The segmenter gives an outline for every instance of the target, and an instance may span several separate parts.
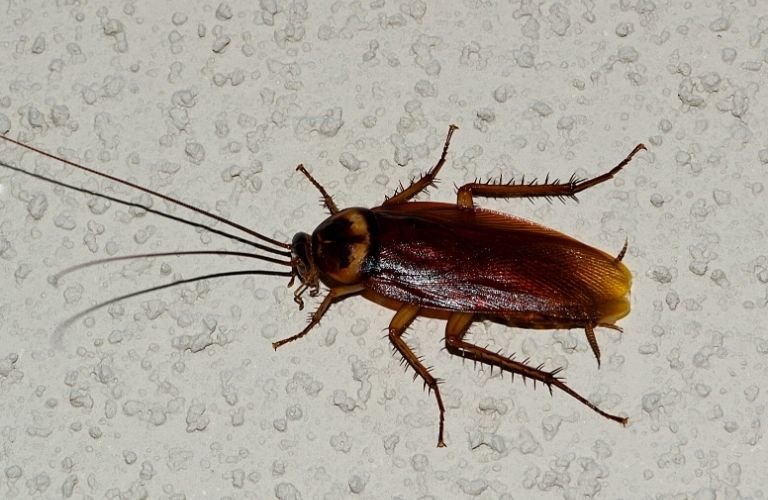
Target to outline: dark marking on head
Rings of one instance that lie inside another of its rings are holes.
[[[362,208],[350,208],[341,211],[327,219],[317,227],[312,236],[312,246],[315,262],[323,275],[331,281],[343,284],[349,284],[361,280],[361,266],[370,254],[375,237],[372,233],[375,225],[375,220],[370,210]]]

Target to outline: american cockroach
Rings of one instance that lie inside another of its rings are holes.
[[[297,168],[321,194],[323,203],[330,214],[311,234],[300,232],[287,244],[173,198],[73,162],[2,135],[4,140],[74,167],[142,191],[214,219],[264,242],[259,243],[147,207],[67,184],[3,163],[6,167],[59,185],[135,207],[225,236],[273,254],[275,257],[243,252],[205,251],[155,253],[100,259],[65,270],[60,275],[83,267],[116,260],[169,255],[210,254],[246,256],[289,267],[290,271],[253,270],[210,274],[168,283],[101,302],[70,318],[65,325],[103,306],[144,293],[204,279],[252,274],[290,277],[289,287],[297,278],[300,283],[293,296],[301,310],[304,292],[317,297],[323,284],[329,289],[301,332],[273,343],[274,349],[301,338],[320,322],[333,303],[356,294],[395,311],[388,330],[389,341],[434,395],[439,411],[438,447],[444,447],[444,407],[438,381],[404,340],[405,331],[418,316],[446,319],[445,348],[449,353],[547,385],[551,393],[554,386],[603,416],[625,425],[628,418],[605,412],[568,386],[559,375],[560,369],[547,371],[467,342],[465,335],[475,320],[489,320],[511,326],[532,329],[584,329],[589,345],[600,364],[600,351],[594,333],[595,326],[621,330],[615,323],[630,312],[631,273],[622,262],[627,243],[615,257],[559,232],[530,221],[475,206],[473,197],[518,198],[575,198],[576,194],[613,178],[645,146],[639,143],[623,161],[606,173],[590,179],[571,178],[565,182],[471,182],[458,188],[456,203],[411,201],[415,196],[432,186],[445,161],[456,126],[451,124],[439,160],[430,170],[372,208],[339,208],[324,187],[301,164]]]

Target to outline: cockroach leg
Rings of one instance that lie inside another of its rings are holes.
[[[445,163],[448,150],[453,133],[458,129],[458,126],[451,124],[448,131],[444,144],[441,156],[437,163],[426,173],[417,180],[413,180],[409,186],[396,193],[391,197],[382,202],[382,206],[398,204],[406,202],[434,183],[437,174]]]
[[[329,212],[333,215],[339,212],[339,210],[332,198],[323,187],[305,168],[303,164],[299,164],[296,169],[298,171],[304,174],[313,185],[321,194],[325,205]]]
[[[301,296],[302,296],[304,292],[310,285],[302,283],[296,290],[294,293],[294,302],[297,304],[300,311],[304,309],[304,302]],[[293,279],[292,279],[288,286],[290,287],[292,283]]]
[[[623,333],[623,329],[617,325],[610,323],[597,323],[596,325],[588,324],[585,327],[586,336],[589,344],[597,360],[598,366],[599,369],[601,365],[601,354],[600,349],[595,336],[594,330],[594,326],[609,328],[617,331]]]
[[[617,263],[622,261],[626,253],[628,246],[628,241],[629,240],[625,239],[625,242],[622,248],[615,258],[614,261]]]
[[[535,197],[573,197],[578,193],[613,178],[639,151],[646,150],[645,144],[638,144],[621,162],[608,172],[591,179],[578,181],[574,178],[564,183],[557,182],[538,184],[524,184],[478,183],[480,182],[466,184],[460,187],[457,194],[457,204],[463,208],[470,208],[474,207],[473,195],[483,197],[511,198],[518,197],[528,198]]]
[[[421,362],[404,340],[402,336],[408,327],[418,315],[420,309],[417,305],[407,304],[398,309],[389,326],[389,340],[408,363],[422,379],[425,385],[430,391],[434,392],[439,410],[439,430],[437,447],[445,447],[444,436],[444,418],[445,410],[439,389],[437,380]]]
[[[596,326],[612,329],[621,333],[623,333],[624,329],[619,326],[611,323],[598,323]]]
[[[601,365],[601,355],[599,346],[596,339],[593,325],[588,323],[584,326],[587,339],[592,351],[596,358],[599,369]]]
[[[313,327],[317,325],[328,309],[333,302],[344,297],[358,293],[364,289],[363,285],[355,284],[356,285],[343,286],[332,288],[324,298],[317,310],[311,314],[309,324],[297,334],[292,336],[272,343],[273,350],[276,350],[283,345],[294,341],[306,335]]]
[[[524,363],[515,361],[501,355],[465,341],[463,338],[471,321],[471,316],[466,313],[455,313],[449,320],[445,338],[446,348],[449,353],[502,369],[513,374],[518,374],[522,376],[545,384],[552,391],[552,386],[556,387],[604,417],[626,426],[627,418],[611,414],[604,411],[572,389],[557,375],[560,369],[549,372],[529,366]],[[458,315],[469,316],[470,320],[459,318],[455,321],[455,327],[451,328],[451,319]]]

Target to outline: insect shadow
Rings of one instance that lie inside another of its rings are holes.
[[[91,261],[62,270],[55,278],[97,264],[140,258],[191,255],[221,255],[251,258],[286,267],[286,271],[252,270],[212,273],[163,284],[105,300],[74,315],[58,326],[57,333],[97,309],[136,296],[200,280],[247,275],[280,276],[290,278],[289,287],[299,280],[293,299],[302,310],[304,293],[316,298],[324,284],[327,290],[318,308],[310,315],[308,324],[297,334],[272,343],[274,350],[303,337],[319,323],[334,302],[357,295],[396,311],[388,327],[389,341],[435,397],[439,413],[437,447],[445,447],[444,432],[445,409],[438,380],[404,340],[404,335],[412,321],[421,316],[446,320],[445,349],[451,354],[519,376],[561,390],[604,417],[626,425],[628,418],[605,412],[565,383],[559,368],[548,371],[468,342],[465,337],[473,321],[488,320],[525,329],[583,329],[599,366],[601,353],[595,337],[595,326],[622,330],[615,323],[630,312],[631,273],[622,262],[627,243],[615,257],[566,235],[533,222],[475,206],[474,197],[511,198],[575,198],[576,194],[611,179],[646,146],[639,144],[622,161],[606,173],[590,179],[571,177],[568,181],[518,182],[489,181],[468,183],[458,188],[456,203],[411,201],[435,183],[436,176],[443,167],[456,126],[450,125],[439,161],[428,171],[373,208],[339,208],[324,187],[300,164],[297,168],[319,192],[330,215],[310,233],[297,233],[290,243],[277,240],[222,217],[150,189],[76,163],[1,134],[3,140],[94,175],[100,176],[175,204],[247,234],[247,238],[136,203],[69,184],[1,162],[4,167],[70,189],[143,210],[197,228],[202,228],[269,254],[212,250],[160,252],[119,256]]]

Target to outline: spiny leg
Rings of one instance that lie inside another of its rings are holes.
[[[608,172],[591,179],[579,181],[572,179],[566,183],[520,184],[468,183],[460,187],[457,196],[457,203],[461,208],[473,208],[473,196],[506,198],[521,197],[573,197],[578,193],[610,179],[620,171],[639,152],[647,148],[642,144],[638,144],[621,162]]]
[[[615,258],[614,257],[614,262],[619,263],[617,262],[621,262],[626,254],[628,247],[628,239],[625,239],[625,242],[622,248]]]
[[[594,329],[595,326],[613,329],[621,333],[623,330],[622,328],[614,324],[610,323],[598,323],[595,325],[589,324],[585,325],[585,331],[588,342],[597,360],[599,369],[601,365],[601,352],[595,336]]]
[[[298,171],[304,174],[313,185],[321,194],[325,205],[331,214],[333,215],[339,212],[339,210],[332,198],[323,187],[305,168],[303,164],[299,164],[296,169]]]
[[[472,315],[468,313],[455,313],[449,319],[446,331],[446,347],[449,353],[478,362],[497,367],[505,371],[515,374],[543,383],[550,389],[554,386],[563,391],[601,415],[609,419],[626,425],[628,419],[605,412],[565,384],[563,380],[557,377],[560,369],[549,372],[529,366],[524,363],[516,361],[470,343],[463,340],[465,334],[472,321]]]
[[[410,185],[383,202],[382,205],[392,205],[406,202],[407,201],[434,183],[435,177],[445,163],[448,150],[452,135],[458,128],[458,126],[451,124],[445,140],[441,156],[437,163],[426,173],[417,180],[412,181]]]
[[[421,362],[404,340],[402,336],[408,327],[418,315],[420,309],[417,305],[406,304],[398,310],[389,325],[389,340],[407,362],[423,380],[425,386],[430,391],[434,392],[439,410],[439,420],[438,447],[445,447],[444,438],[444,418],[445,410],[439,389],[437,380]]]
[[[317,310],[311,314],[309,324],[297,334],[292,336],[272,343],[272,347],[276,350],[283,345],[298,339],[306,335],[313,327],[317,325],[332,303],[336,300],[362,291],[364,287],[361,285],[351,285],[349,286],[342,286],[330,289],[328,293],[324,298]]]
[[[601,354],[599,346],[596,339],[593,325],[588,323],[584,326],[587,339],[592,351],[596,358],[599,369],[601,365]]]

